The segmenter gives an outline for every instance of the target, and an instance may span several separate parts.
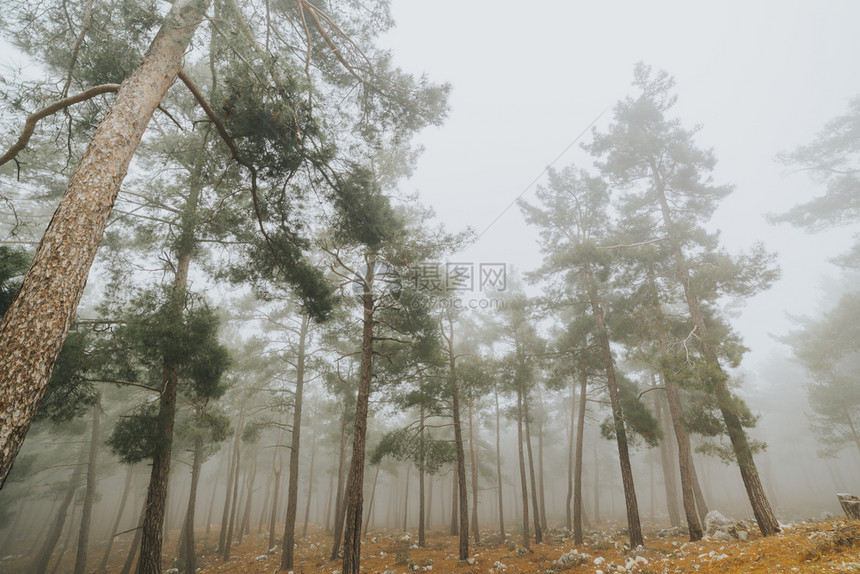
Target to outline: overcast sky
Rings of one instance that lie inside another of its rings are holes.
[[[751,300],[734,322],[753,351],[745,361],[752,370],[778,347],[769,335],[791,328],[785,314],[809,314],[821,306],[823,277],[837,278],[837,269],[825,260],[846,249],[851,230],[811,235],[783,226],[773,227],[763,219],[766,212],[781,211],[821,191],[802,174],[791,174],[775,161],[776,154],[808,142],[828,119],[844,111],[848,98],[860,93],[857,59],[860,54],[860,3],[852,0],[759,2],[621,1],[591,2],[580,1],[392,0],[397,27],[385,40],[401,67],[452,84],[451,111],[443,126],[425,131],[420,139],[426,148],[413,177],[401,185],[405,191],[417,190],[450,228],[483,230],[598,116],[597,128],[606,128],[614,103],[630,93],[634,62],[641,61],[676,77],[677,112],[686,126],[702,125],[697,142],[714,150],[718,159],[716,183],[733,183],[737,190],[723,203],[713,223],[732,252],[761,241],[779,253],[784,278],[771,290]],[[474,262],[503,261],[527,271],[540,262],[535,232],[526,226],[515,205],[484,233],[478,243],[456,258]],[[554,165],[591,165],[587,154],[575,146]],[[533,187],[523,197],[534,199]]]

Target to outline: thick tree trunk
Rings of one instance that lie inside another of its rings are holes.
[[[73,574],[84,574],[86,567],[92,512],[97,485],[97,468],[98,452],[100,444],[100,423],[101,407],[97,403],[93,408],[92,430],[89,457],[87,468],[86,491],[82,512],[75,565]]]
[[[194,442],[189,499],[184,522],[180,545],[180,571],[189,574],[194,574],[197,570],[194,528],[195,526],[195,512],[200,472],[203,460],[203,442],[201,438],[197,437]]]
[[[503,493],[503,488],[501,466],[500,439],[500,413],[498,395],[498,391],[496,388],[495,395],[496,419],[496,456],[498,501],[500,538],[503,544],[506,540],[506,536],[504,522]]]
[[[363,507],[363,490],[367,421],[369,402],[374,342],[374,314],[373,283],[375,259],[372,255],[368,259],[367,271],[364,282],[363,303],[363,320],[362,349],[354,426],[352,456],[350,465],[345,499],[346,515],[344,533],[344,549],[342,574],[359,574]]]
[[[532,506],[534,518],[535,540],[536,545],[542,543],[542,530],[540,522],[540,510],[534,465],[534,459],[532,449],[530,431],[530,418],[528,396],[528,392],[522,392],[523,415],[525,430],[525,436],[526,450],[528,457],[528,462],[529,478],[531,486],[532,502]]]
[[[305,352],[309,326],[309,314],[303,310],[300,327],[296,368],[296,381],[294,411],[290,457],[288,494],[284,536],[283,541],[281,564],[281,570],[288,570],[293,569],[295,541],[295,531],[298,502],[299,462],[302,416],[302,409],[305,363]]]
[[[644,544],[644,539],[642,534],[638,507],[629,455],[625,425],[619,399],[612,354],[609,344],[608,332],[602,307],[600,306],[591,268],[586,265],[585,272],[586,287],[588,291],[593,315],[597,323],[598,332],[597,337],[600,343],[605,368],[607,376],[607,386],[610,398],[624,492],[627,519],[631,548],[635,548]]]
[[[587,383],[588,378],[586,372],[583,368],[579,373],[580,390],[578,410],[577,429],[574,476],[574,503],[573,507],[574,537],[575,544],[579,545],[583,544],[583,483],[582,485],[583,467],[584,426],[586,413]]]
[[[116,517],[112,526],[107,543],[106,549],[99,567],[98,571],[105,571],[107,568],[107,564],[115,536],[116,537],[123,514],[127,501],[129,493],[132,489],[133,465],[128,465],[122,494]]]
[[[518,455],[522,500],[523,517],[522,524],[523,528],[522,541],[522,545],[525,549],[530,550],[529,514],[528,497],[528,486],[526,477],[525,462],[525,458],[523,444],[523,401],[522,392],[518,387],[517,392],[517,435]]]
[[[82,451],[79,463],[75,468],[69,482],[64,496],[58,508],[56,517],[30,569],[35,574],[46,574],[51,556],[62,534],[69,508],[73,501],[81,480],[82,472],[86,451]]]
[[[43,395],[55,361],[63,345],[85,286],[87,277],[116,197],[138,144],[152,115],[179,71],[187,47],[209,4],[209,0],[177,0],[170,9],[161,28],[139,66],[122,84],[110,111],[100,123],[51,220],[14,302],[7,312],[0,330],[0,484],[4,481],[18,452]]]
[[[653,162],[651,167],[658,198],[660,202],[665,230],[672,240],[677,276],[683,288],[691,319],[701,343],[702,354],[712,374],[707,378],[706,385],[713,394],[721,411],[746,491],[758,525],[763,536],[773,535],[780,531],[779,525],[764,491],[748,440],[740,419],[734,399],[727,385],[727,378],[723,371],[717,354],[708,341],[707,333],[708,329],[696,295],[691,288],[692,280],[688,266],[675,232],[676,228],[666,196],[662,175]]]
[[[470,459],[471,475],[472,497],[472,531],[475,544],[480,544],[480,535],[478,519],[478,469],[476,441],[477,432],[473,428],[473,410],[472,399],[470,398],[468,406],[469,424],[469,437]]]

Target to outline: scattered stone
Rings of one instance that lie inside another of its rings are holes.
[[[713,535],[713,533],[720,529],[728,526],[732,521],[716,510],[710,510],[706,516],[705,521],[705,530],[709,535]]]

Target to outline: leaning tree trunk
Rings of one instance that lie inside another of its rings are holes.
[[[62,534],[69,508],[73,501],[80,483],[85,456],[86,451],[82,450],[80,459],[71,477],[63,499],[60,504],[57,511],[57,515],[49,531],[45,540],[30,569],[35,574],[44,574],[47,570],[54,549]]]
[[[234,483],[238,481],[238,470],[239,454],[241,434],[244,418],[244,399],[235,433],[232,452],[229,457],[228,464],[228,478],[219,536],[219,541],[218,548],[223,554],[227,541],[228,523],[230,519],[230,511],[234,490]]]
[[[93,408],[93,416],[91,442],[87,469],[86,490],[82,512],[75,565],[73,574],[83,574],[86,567],[92,512],[97,484],[96,474],[100,432],[100,420],[101,408],[97,403]]]
[[[778,533],[780,528],[764,490],[745,431],[744,431],[734,398],[727,385],[727,377],[723,371],[716,352],[708,341],[708,328],[699,304],[698,298],[691,287],[692,280],[688,266],[680,245],[674,234],[676,228],[665,193],[665,187],[659,170],[652,164],[652,175],[655,181],[658,199],[660,202],[664,226],[672,242],[677,276],[683,288],[691,319],[701,343],[701,349],[709,371],[706,383],[709,389],[714,396],[720,409],[749,500],[762,535],[767,536]]]
[[[608,330],[606,324],[603,310],[599,303],[598,296],[591,268],[587,265],[584,270],[586,286],[588,291],[593,315],[597,324],[597,337],[600,343],[605,368],[607,376],[607,388],[609,393],[620,463],[631,549],[644,544],[635,490],[623,415],[619,399],[612,354],[609,344]]]
[[[281,554],[281,570],[293,570],[294,553],[296,548],[296,516],[299,506],[299,447],[301,443],[302,419],[302,394],[305,384],[305,344],[307,344],[309,320],[307,311],[302,311],[302,324],[299,330],[299,347],[296,359],[296,386],[295,403],[293,407],[293,424],[292,441],[290,445],[290,480],[287,492],[287,518],[284,527],[284,542]]]
[[[137,555],[141,540],[143,523],[146,515],[145,507],[140,511],[140,516],[129,551],[120,574],[130,574],[134,561],[136,555]]]
[[[520,476],[522,498],[523,516],[522,527],[523,525],[522,545],[526,550],[530,550],[529,514],[528,497],[528,487],[525,468],[525,459],[523,445],[523,409],[522,392],[518,387],[517,392],[517,435],[518,457]]]
[[[363,487],[365,459],[367,420],[372,372],[374,319],[373,278],[375,258],[371,255],[368,259],[368,269],[364,280],[362,349],[353,438],[353,449],[347,484],[345,500],[346,515],[345,519],[342,574],[359,574],[360,565],[361,531],[363,504]]]
[[[45,232],[15,300],[6,313],[0,332],[0,484],[5,481],[43,395],[56,359],[63,345],[85,286],[88,274],[106,226],[113,205],[134,153],[152,115],[179,71],[186,50],[209,4],[209,0],[177,0],[173,4],[151,46],[138,67],[122,84],[108,113],[100,123]]]
[[[363,528],[362,536],[366,538],[369,527],[371,520],[375,498],[375,494],[377,485],[380,467],[381,466],[377,465],[374,477],[368,508],[367,515]]]

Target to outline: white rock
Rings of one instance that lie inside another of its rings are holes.
[[[602,557],[598,557],[594,559],[593,563],[596,565],[600,565],[604,563],[605,561],[606,560]]]

